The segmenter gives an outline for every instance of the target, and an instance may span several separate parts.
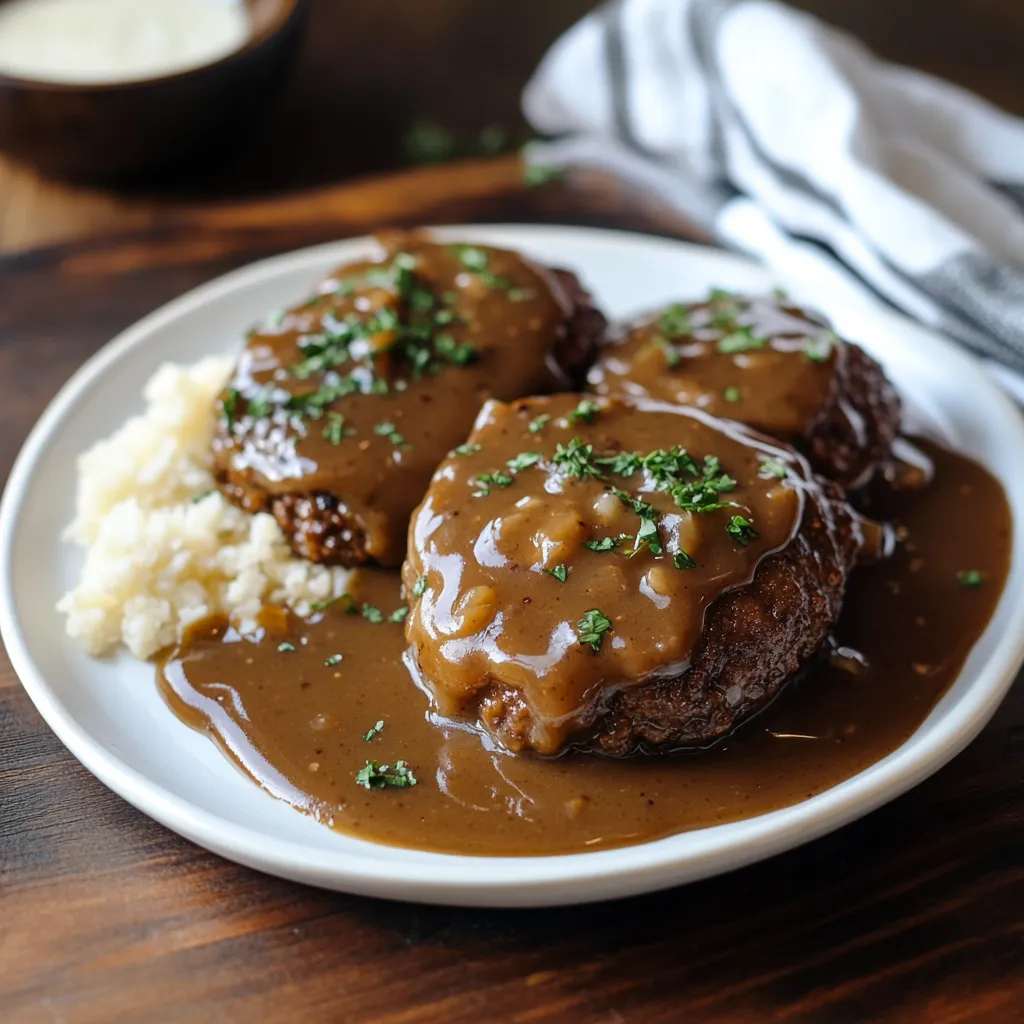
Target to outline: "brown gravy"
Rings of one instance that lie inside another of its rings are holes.
[[[705,610],[722,593],[749,584],[763,559],[791,543],[804,518],[814,517],[830,533],[834,515],[804,462],[738,426],[705,417],[700,411],[645,401],[636,406],[614,398],[580,399],[574,394],[486,404],[477,418],[467,454],[454,454],[440,466],[413,520],[403,578],[411,598],[407,633],[422,679],[442,716],[481,721],[501,746],[549,755],[589,731],[597,711],[620,687],[685,670],[701,637]],[[527,467],[508,470],[501,486],[479,485],[491,469],[516,466],[526,453]],[[581,641],[591,608],[601,615],[608,630]],[[751,535],[728,533],[731,515],[741,511]],[[646,509],[655,532],[644,539],[636,502]],[[653,472],[638,463],[647,454],[657,459]],[[584,546],[604,541],[615,546],[599,552]],[[666,436],[677,442],[668,452],[658,444]],[[699,718],[712,717],[702,701]]]
[[[924,444],[935,461],[935,480],[927,491],[879,493],[867,511],[907,529],[907,540],[891,560],[854,572],[835,641],[862,653],[868,665],[860,672],[825,663],[729,740],[704,753],[617,760],[575,755],[554,760],[487,751],[477,735],[426,721],[427,698],[413,687],[401,659],[405,646],[402,627],[386,620],[401,604],[397,574],[359,571],[357,598],[383,612],[382,623],[334,607],[306,622],[282,612],[270,612],[260,636],[242,637],[218,620],[199,622],[161,664],[160,685],[172,709],[187,723],[208,733],[253,779],[273,794],[344,833],[373,841],[430,850],[485,855],[542,855],[621,846],[761,814],[806,799],[843,781],[893,751],[913,733],[956,676],[993,612],[1006,579],[1011,539],[1011,517],[1001,486],[970,459]],[[354,778],[368,760],[391,764],[405,760],[419,781],[414,788],[363,789]],[[957,579],[964,569],[981,573],[981,586],[966,586]],[[380,720],[385,727],[368,741],[362,737]]]
[[[436,244],[412,234],[391,236],[372,259],[344,265],[322,283],[317,293],[252,332],[221,401],[220,426],[213,443],[215,466],[227,496],[250,512],[274,507],[275,497],[331,495],[362,539],[351,543],[380,565],[399,566],[404,558],[406,525],[438,462],[467,435],[479,407],[490,397],[510,398],[567,386],[571,381],[558,362],[558,348],[574,306],[556,276],[513,252],[481,246]],[[313,559],[358,564],[315,541],[301,545],[301,553]]]
[[[738,420],[775,437],[792,440],[807,436],[828,402],[844,347],[821,316],[781,300],[764,297],[747,298],[724,291],[705,302],[678,304],[642,318],[628,327],[618,343],[607,348],[590,373],[590,383],[599,394],[621,393],[697,407],[715,416]]]

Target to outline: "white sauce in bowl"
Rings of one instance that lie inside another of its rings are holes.
[[[9,0],[0,3],[0,73],[31,80],[75,84],[128,82],[164,76],[211,63],[242,47],[251,35],[251,22],[242,0]]]

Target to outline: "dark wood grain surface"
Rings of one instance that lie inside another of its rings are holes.
[[[588,0],[312,0],[309,29],[294,78],[244,144],[217,161],[206,160],[189,172],[148,176],[121,190],[74,187],[43,178],[30,169],[0,157],[0,251],[162,222],[184,203],[324,185],[352,175],[394,168],[413,159],[406,142],[412,127],[427,120],[449,131],[462,151],[479,145],[481,131],[489,126],[505,128],[510,146],[527,131],[518,109],[521,88],[552,41],[597,3]],[[1024,76],[1020,75],[1024,45],[1024,5],[1018,0],[794,0],[794,5],[854,33],[885,58],[916,66],[964,85],[1017,114],[1024,114]]]
[[[576,909],[493,912],[413,906],[322,892],[263,876],[204,852],[136,812],[82,769],[43,724],[4,660],[0,664],[0,1019],[6,1022],[265,1021],[349,1021],[364,1024],[752,1022],[1017,1021],[1024,1019],[1024,694],[1018,685],[984,734],[948,767],[908,795],[848,828],[791,853],[721,878],[651,896]],[[531,220],[610,224],[680,234],[686,227],[597,176],[525,191],[514,162],[501,160],[401,175],[307,197],[225,208],[144,233],[0,258],[0,473],[5,477],[20,442],[51,395],[88,354],[153,306],[229,268],[282,249],[364,231],[377,223]]]

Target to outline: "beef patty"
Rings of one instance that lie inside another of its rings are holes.
[[[371,258],[339,267],[308,300],[272,317],[252,332],[220,402],[219,424],[212,447],[218,486],[231,501],[249,511],[269,511],[275,516],[296,553],[310,560],[351,566],[369,562],[396,567],[403,560],[407,522],[439,461],[464,438],[480,406],[489,399],[562,389],[582,380],[606,322],[576,278],[565,270],[548,270],[511,251],[466,244],[437,244],[413,233],[385,237]]]
[[[485,405],[465,446],[440,466],[412,522],[403,579],[411,603],[406,630],[422,685],[440,716],[468,721],[506,749],[552,755],[572,746],[623,755],[637,750],[703,746],[722,736],[760,709],[822,649],[839,615],[848,571],[879,539],[850,510],[836,486],[816,478],[794,450],[698,410],[645,400],[561,395]]]
[[[603,394],[619,393],[697,406],[717,416],[735,419],[798,447],[810,460],[813,468],[849,489],[864,485],[889,457],[900,425],[900,402],[878,363],[857,346],[838,338],[825,319],[782,298],[744,297],[715,289],[705,302],[675,304],[628,325],[599,359],[589,375],[592,389]]]

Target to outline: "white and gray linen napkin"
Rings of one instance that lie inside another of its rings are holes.
[[[865,286],[913,318],[947,333],[988,359],[996,377],[1024,402],[1024,123],[957,86],[912,69],[882,62],[852,37],[772,0],[614,0],[587,16],[554,44],[524,91],[525,115],[537,130],[558,139],[534,146],[528,158],[543,165],[597,164],[656,193],[712,232],[722,244],[753,254],[770,265]]]

